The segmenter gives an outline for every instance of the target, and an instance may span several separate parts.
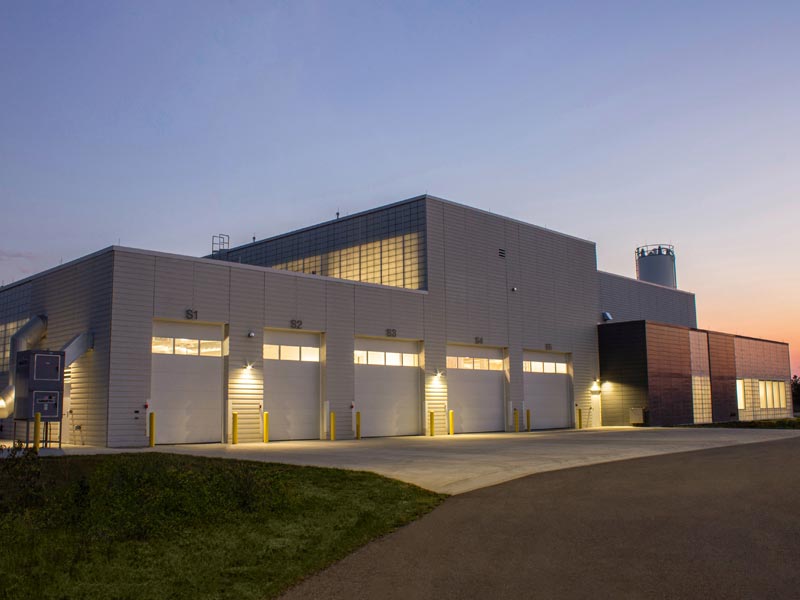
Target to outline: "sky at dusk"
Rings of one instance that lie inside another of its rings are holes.
[[[426,193],[596,241],[600,269],[634,277],[634,247],[647,243],[676,244],[679,287],[696,293],[699,327],[791,342],[793,373],[800,373],[800,2],[366,2],[78,1],[0,2],[0,279],[6,283],[113,244],[193,255],[208,254],[213,233],[229,233],[235,245],[346,214]]]

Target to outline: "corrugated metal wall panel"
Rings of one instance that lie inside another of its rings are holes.
[[[327,292],[327,311],[328,317],[324,339],[323,364],[323,402],[327,404],[328,411],[337,413],[336,439],[352,439],[354,435],[350,419],[351,411],[350,407],[355,397],[354,362],[353,361],[355,325],[354,307],[355,303],[353,286],[330,282],[326,284]],[[324,421],[328,421],[327,414]]]
[[[156,257],[121,251],[115,251],[112,326],[113,336],[111,350],[109,381],[110,388],[108,445],[112,447],[142,446],[147,443],[147,426],[144,405],[150,400],[151,367],[152,363],[151,346],[156,264]]]
[[[239,420],[239,442],[254,442],[262,440],[263,368],[263,339],[265,295],[265,273],[251,270],[230,268],[230,302],[229,353],[227,371],[228,416],[227,439],[231,439],[231,414],[237,411]],[[256,334],[252,337],[247,336],[251,331]],[[245,365],[252,365],[249,369]]]

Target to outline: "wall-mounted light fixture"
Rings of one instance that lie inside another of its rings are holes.
[[[250,338],[254,338],[256,334],[255,333],[255,332],[251,330],[251,331],[248,332],[247,337]]]
[[[435,368],[435,377],[439,378],[440,377],[444,375],[445,375],[445,373],[444,371],[437,368],[436,370]]]
[[[519,289],[515,286],[511,288],[511,292],[517,292],[518,290]]]
[[[245,360],[244,366],[243,368],[248,371],[253,369],[253,363],[249,362],[250,361]]]
[[[596,379],[593,383],[590,389],[591,393],[597,393],[601,392],[600,380]]]

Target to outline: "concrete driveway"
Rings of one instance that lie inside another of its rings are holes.
[[[218,444],[159,446],[154,451],[371,471],[439,492],[458,494],[537,473],[635,458],[798,437],[800,430],[719,429],[705,428],[619,428],[615,429],[573,430],[528,433],[464,434],[455,436],[376,438],[353,441],[272,442],[268,444],[240,444],[235,446]],[[63,451],[68,454],[91,453],[99,450],[71,447]],[[148,448],[133,451],[153,451]]]
[[[366,546],[287,592],[285,599],[346,599],[357,598],[458,600],[476,598],[528,599],[543,598],[609,600],[632,599],[794,599],[800,597],[800,515],[796,506],[800,493],[800,474],[793,462],[800,453],[800,437],[767,443],[721,447],[697,452],[663,455],[545,473],[454,496],[426,516]],[[641,434],[640,443],[660,435]]]

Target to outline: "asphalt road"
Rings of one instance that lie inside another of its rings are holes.
[[[454,496],[426,517],[369,545],[289,591],[284,598],[438,598],[650,598],[800,598],[800,455],[800,437],[784,440],[671,454],[542,473]]]

